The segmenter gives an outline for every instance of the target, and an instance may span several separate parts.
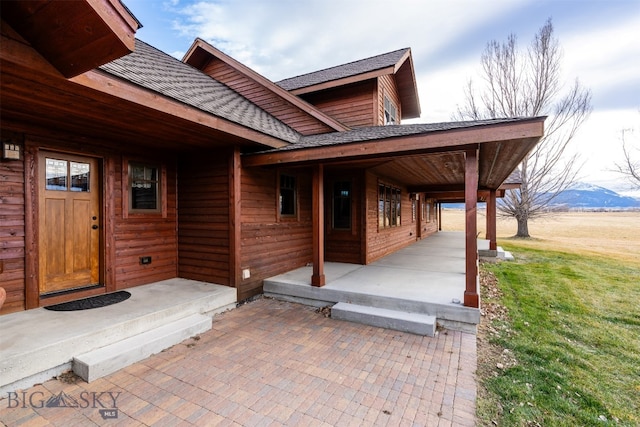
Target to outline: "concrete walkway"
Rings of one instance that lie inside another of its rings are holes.
[[[0,402],[0,422],[6,425],[152,425],[156,426],[209,425],[266,426],[270,425],[339,426],[381,425],[398,426],[473,426],[475,422],[475,398],[476,343],[474,335],[455,331],[445,331],[431,338],[329,319],[307,306],[268,299],[261,299],[214,317],[213,329],[122,370],[88,384],[82,381],[71,385],[55,379],[17,393],[3,396]]]

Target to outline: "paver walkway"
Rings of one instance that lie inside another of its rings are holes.
[[[108,376],[88,384],[80,380],[74,385],[55,379],[15,394],[2,396],[0,403],[0,421],[6,425],[57,425],[61,426],[108,425],[147,425],[162,426],[201,425],[268,426],[272,425],[333,426],[387,425],[394,426],[473,426],[475,422],[475,403],[476,337],[471,334],[443,330],[435,339],[326,318],[311,307],[268,299],[260,299],[215,317],[212,330]]]

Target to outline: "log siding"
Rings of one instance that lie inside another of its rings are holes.
[[[238,299],[242,300],[262,292],[262,283],[264,279],[306,265],[312,261],[311,174],[308,170],[277,171],[273,169],[251,169],[243,169],[241,180],[241,197],[242,201],[241,218],[242,223],[241,238],[241,256],[240,269],[249,271],[250,277],[242,280],[238,287]],[[277,209],[278,192],[277,177],[279,172],[296,176],[298,208],[296,218],[278,220]]]
[[[0,313],[7,313],[26,309],[25,294],[25,181],[24,151],[20,160],[0,160],[0,285],[7,291],[7,298]],[[7,132],[2,132],[3,139]]]
[[[333,89],[329,89],[324,91],[301,95],[301,97],[326,114],[334,118],[347,126],[354,128],[375,125],[375,119],[373,113],[377,100],[376,85],[375,80],[371,80]]]
[[[283,99],[275,95],[266,88],[255,81],[244,75],[226,63],[217,59],[211,59],[202,71],[206,74],[228,86],[261,108],[302,134],[307,135],[331,132],[333,129],[303,111],[299,108],[287,102]]]
[[[400,124],[402,115],[401,103],[394,75],[385,75],[378,78],[377,108],[376,125],[385,125],[384,108],[384,98],[386,97],[396,106],[396,124]]]
[[[215,283],[230,286],[231,282],[229,263],[230,251],[229,218],[229,167],[228,156],[217,153],[182,158],[179,163],[178,182],[178,201],[180,212],[178,223],[178,277]]]

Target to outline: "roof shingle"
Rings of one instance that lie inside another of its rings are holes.
[[[376,126],[365,127],[343,132],[337,132],[314,135],[303,136],[298,143],[291,145],[275,149],[264,150],[263,152],[285,151],[353,143],[362,142],[422,134],[440,131],[444,131],[467,128],[529,120],[531,118],[503,118],[499,119],[493,119],[469,121],[419,124]]]
[[[306,74],[282,80],[276,83],[284,89],[290,91],[314,85],[349,77],[362,74],[369,72],[396,65],[400,59],[411,49],[405,48],[402,49],[368,58],[337,66]]]
[[[299,140],[300,134],[228,87],[192,67],[141,41],[136,39],[135,52],[99,67],[103,71],[206,112],[268,135],[293,143]]]

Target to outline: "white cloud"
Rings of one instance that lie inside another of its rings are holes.
[[[282,1],[266,2],[258,0],[223,2],[198,1],[179,10],[180,16],[173,26],[183,34],[205,39],[230,55],[274,80],[285,78],[405,47],[413,47],[415,58],[424,58],[438,51],[465,32],[470,31],[516,8],[525,1],[502,0],[489,2],[396,0],[393,4],[380,0],[360,0],[342,1],[334,0]]]
[[[579,78],[586,86],[591,88],[597,93],[593,95],[600,95],[615,87],[627,87],[631,89],[635,84],[635,91],[640,89],[640,13],[635,13],[605,28],[593,30],[586,28],[579,32],[560,36],[564,52],[564,64],[565,75]],[[640,105],[640,91],[636,96]]]

